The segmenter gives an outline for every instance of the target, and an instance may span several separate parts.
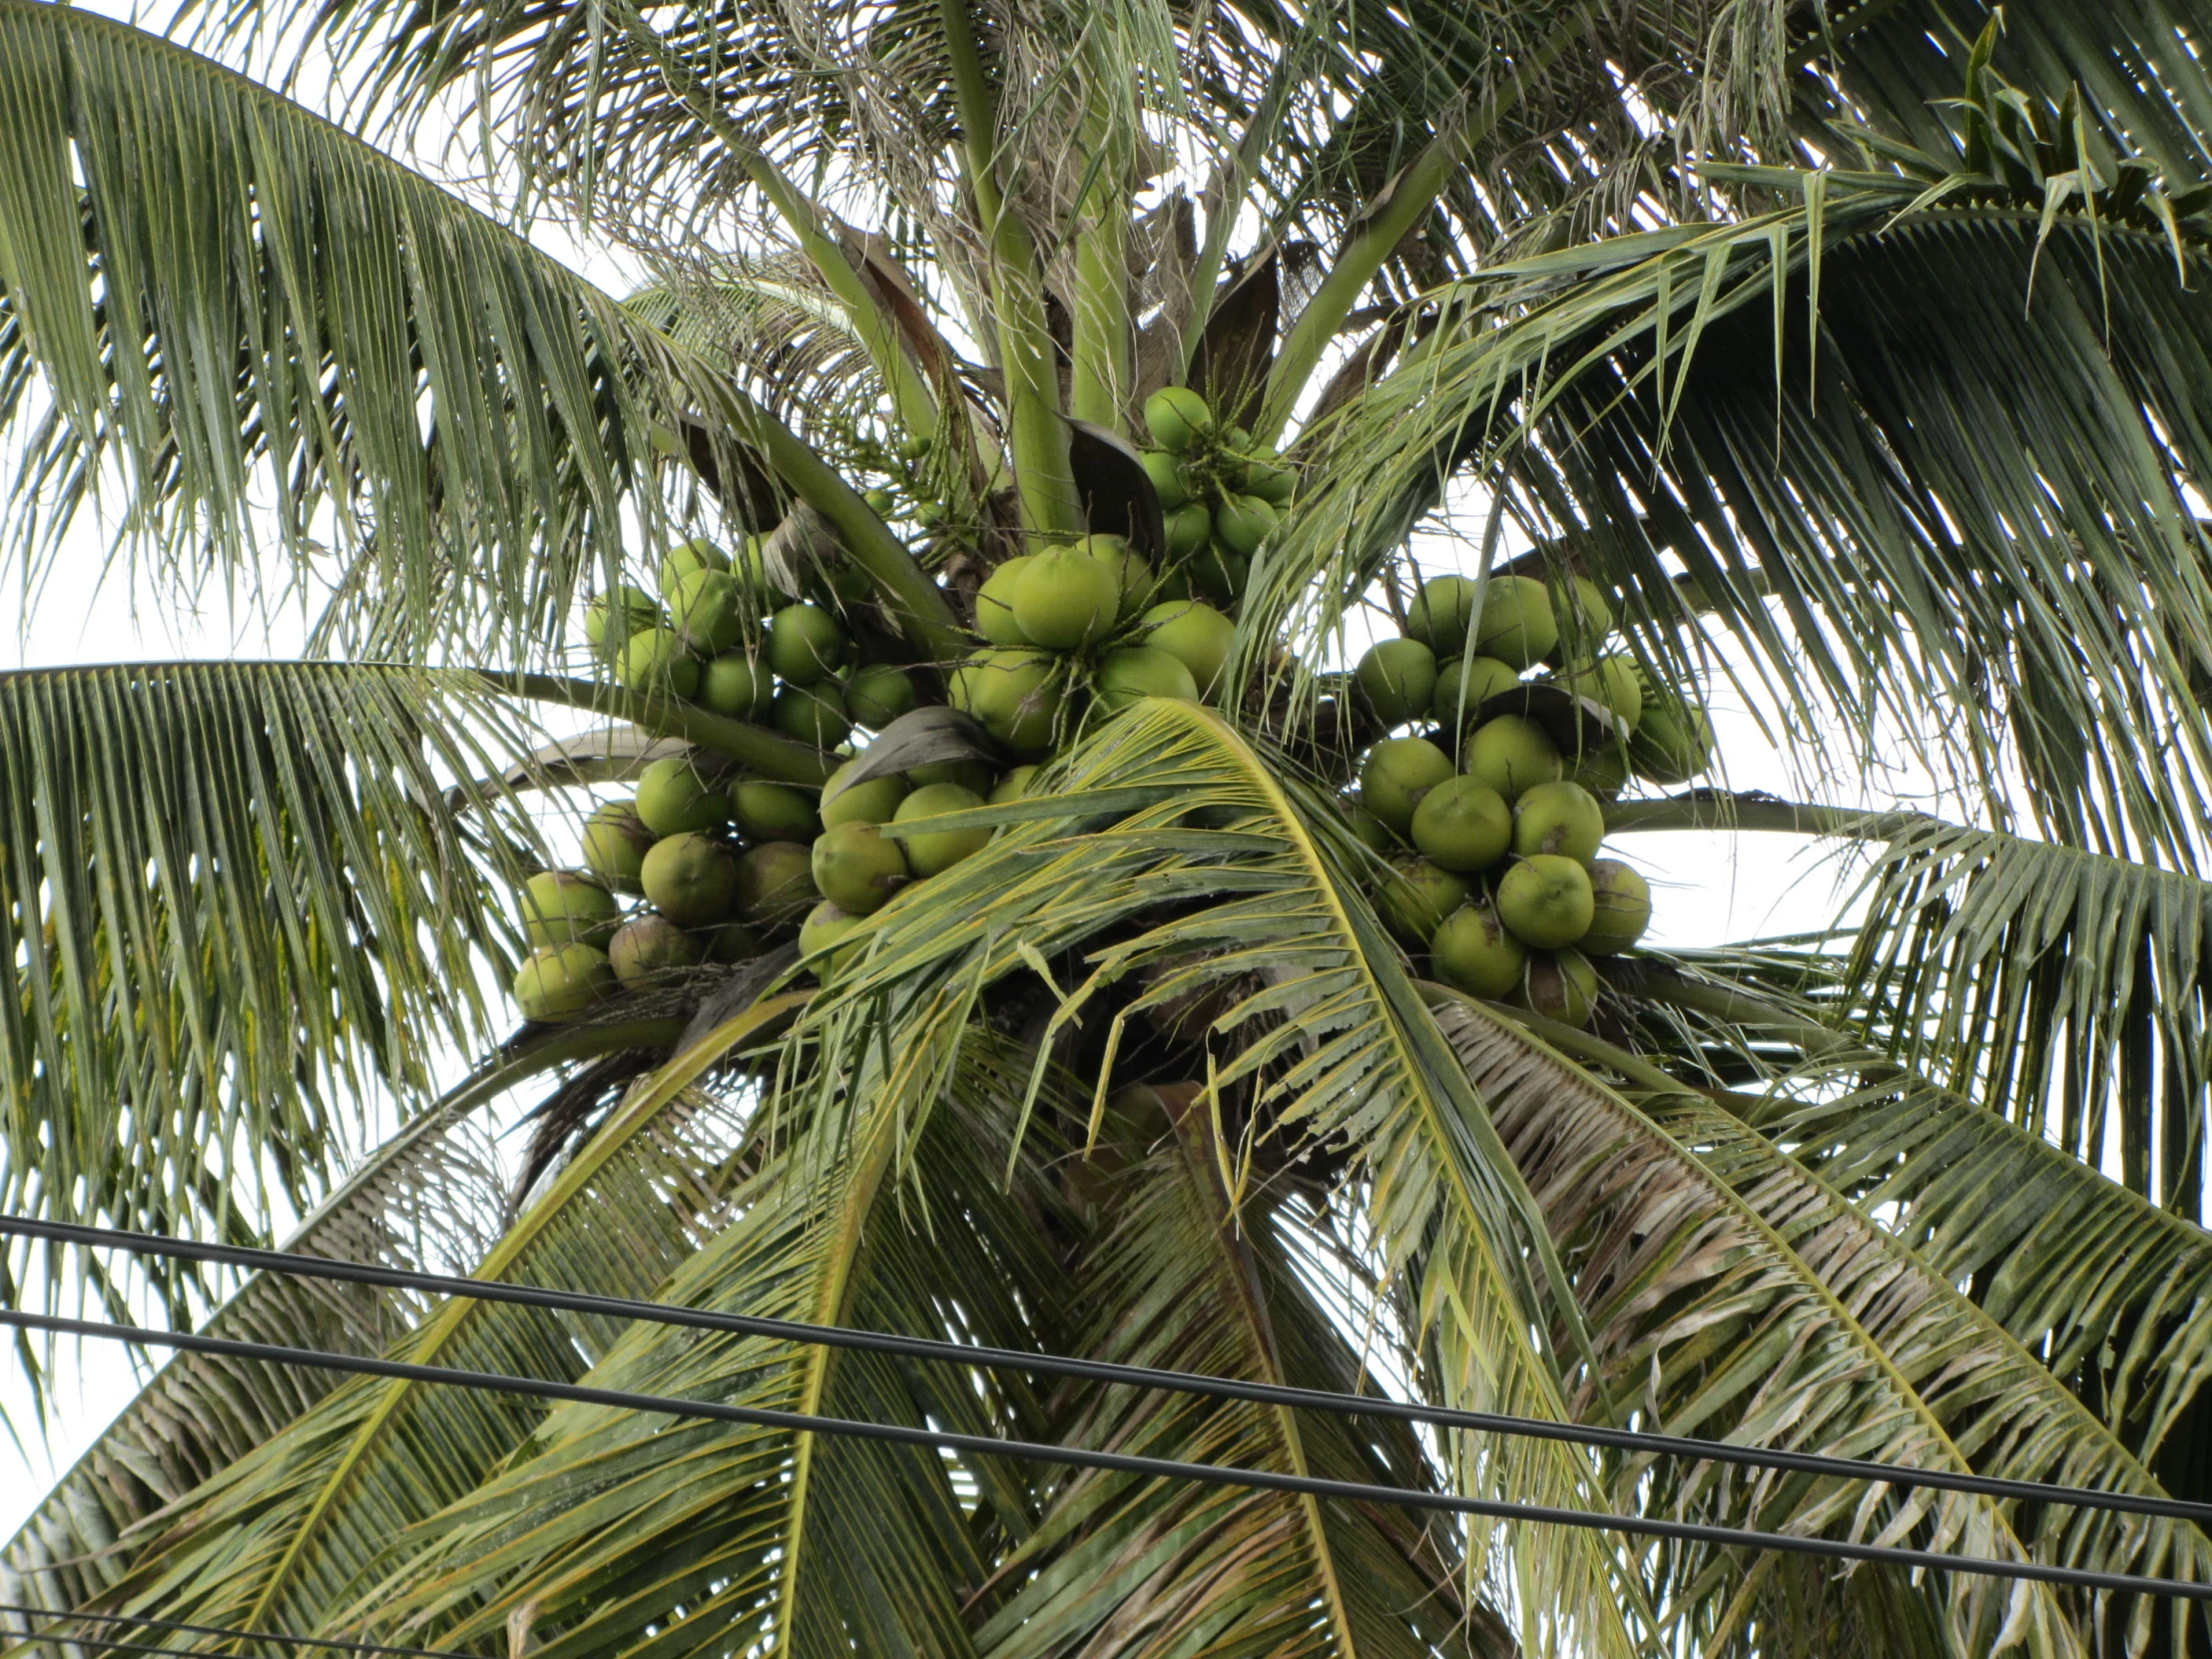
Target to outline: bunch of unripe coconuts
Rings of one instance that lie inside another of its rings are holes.
[[[584,828],[583,868],[544,870],[525,882],[520,915],[532,950],[512,988],[529,1019],[573,1019],[611,993],[678,982],[705,963],[743,962],[796,931],[803,955],[838,962],[838,942],[902,888],[947,869],[989,840],[990,828],[924,822],[1018,799],[1041,762],[1071,745],[1086,726],[1148,696],[1210,702],[1224,674],[1250,561],[1295,487],[1295,473],[1187,388],[1167,388],[1145,405],[1156,447],[1139,456],[1164,509],[1165,541],[1158,569],[1119,536],[1092,533],[1002,561],[974,594],[974,629],[985,645],[944,674],[945,701],[980,725],[1016,764],[1006,771],[973,757],[867,772],[848,741],[855,728],[878,734],[923,702],[917,677],[893,663],[860,663],[828,578],[819,603],[779,591],[759,536],[729,554],[705,539],[677,545],[660,565],[658,596],[628,584],[590,603],[585,634],[628,689],[772,727],[823,752],[850,756],[820,791],[748,777],[699,752],[653,761],[631,799],[600,806]],[[1382,909],[1408,946],[1429,950],[1437,976],[1480,996],[1515,996],[1554,1018],[1586,1020],[1597,985],[1584,955],[1627,947],[1649,920],[1649,891],[1627,866],[1598,857],[1604,809],[1630,773],[1675,780],[1703,769],[1711,741],[1699,710],[1650,706],[1632,662],[1578,648],[1609,631],[1603,598],[1585,582],[1556,594],[1532,578],[1494,576],[1472,627],[1477,585],[1456,576],[1429,581],[1407,611],[1403,636],[1370,650],[1355,674],[1366,704],[1391,735],[1367,753],[1354,817],[1365,839],[1393,860]],[[1555,658],[1563,665],[1547,687],[1581,709],[1580,722],[1545,726],[1498,701],[1540,686],[1520,671]]]

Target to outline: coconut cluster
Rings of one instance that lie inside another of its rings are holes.
[[[1513,1001],[1577,1027],[1594,1013],[1600,980],[1589,958],[1626,951],[1644,934],[1651,917],[1650,887],[1628,863],[1601,855],[1606,810],[1632,776],[1663,784],[1682,783],[1710,766],[1711,726],[1701,707],[1654,695],[1632,656],[1606,648],[1613,621],[1603,593],[1580,576],[1552,585],[1528,576],[1494,575],[1483,592],[1469,579],[1451,575],[1426,582],[1406,609],[1402,635],[1372,647],[1354,671],[1361,694],[1381,723],[1399,732],[1374,744],[1363,759],[1356,822],[1370,844],[1392,860],[1379,896],[1384,918],[1409,946],[1427,951],[1435,977],[1474,995]],[[1538,692],[1550,695],[1550,720],[1536,718]]]

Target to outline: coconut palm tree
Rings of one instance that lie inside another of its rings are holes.
[[[195,6],[159,34],[42,0],[0,0],[0,383],[11,572],[31,598],[97,502],[116,509],[118,567],[180,606],[231,596],[312,617],[300,661],[153,663],[0,676],[0,1038],[6,1211],[866,1329],[2130,1492],[2212,1500],[2212,1246],[2204,1215],[2212,575],[2201,497],[2212,460],[2212,12],[2192,3],[1273,1],[802,0]],[[1006,1460],[191,1355],[166,1364],[6,1548],[0,1601],[515,1655],[2204,1652],[2189,1604]],[[14,1241],[8,1295],[351,1354],[1383,1484],[2204,1580],[2212,1539],[2195,1525],[1201,1398],[40,1246]],[[1429,936],[1468,883],[1416,862],[1386,763],[1432,720],[1443,752],[1508,718],[1606,795],[1606,832],[1824,833],[1860,862],[1859,902],[1823,936],[1551,958],[1485,990]],[[607,988],[578,883],[514,887],[574,847],[566,817],[664,761],[711,887],[734,854],[712,785],[796,788],[802,822],[866,784],[969,781],[930,834],[848,810],[796,872],[745,854],[747,916]],[[1802,798],[1730,792],[1698,710],[1723,695],[1750,711]],[[1199,673],[1126,658],[1197,588],[1234,622]],[[884,875],[794,943],[785,913],[837,838]],[[529,240],[556,223],[638,278],[611,298]],[[1479,706],[1433,703],[1425,672],[1468,685],[1475,649],[1516,658]],[[791,665],[805,640],[870,664],[875,698]],[[1564,641],[1505,638],[1532,590]],[[327,78],[335,126],[276,90]],[[673,546],[674,631],[644,592]],[[1346,673],[1372,635],[1421,643]],[[278,1650],[146,1628],[155,1645]]]

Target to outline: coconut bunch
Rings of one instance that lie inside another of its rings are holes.
[[[1144,405],[1145,422],[1158,447],[1139,456],[1157,494],[1163,512],[1166,562],[1195,595],[1232,609],[1245,588],[1251,557],[1278,523],[1280,509],[1292,499],[1298,478],[1271,446],[1257,443],[1241,425],[1221,425],[1204,398],[1187,387],[1167,387],[1153,394]]]
[[[1362,762],[1356,822],[1368,843],[1391,861],[1379,894],[1383,917],[1409,947],[1427,952],[1435,977],[1475,996],[1516,1001],[1547,1017],[1580,1027],[1593,1015],[1600,981],[1590,958],[1628,950],[1652,919],[1649,883],[1625,861],[1601,855],[1607,809],[1632,776],[1663,784],[1683,783],[1711,765],[1711,728],[1703,708],[1654,696],[1632,656],[1606,647],[1613,621],[1603,593],[1581,576],[1552,585],[1525,575],[1494,575],[1484,591],[1466,577],[1448,576],[1426,582],[1406,608],[1403,634],[1373,646],[1354,671],[1361,695],[1379,724],[1393,731],[1371,747]]]

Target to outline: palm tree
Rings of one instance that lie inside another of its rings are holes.
[[[2204,1215],[2212,573],[2200,500],[2212,461],[2212,11],[2123,0],[1623,3],[934,0],[193,7],[163,36],[40,0],[0,0],[0,418],[10,442],[9,560],[31,590],[95,498],[119,503],[129,566],[182,604],[230,594],[314,607],[303,661],[153,663],[0,676],[0,1051],[10,1215],[242,1242],[289,1231],[288,1248],[738,1312],[2186,1499],[2212,1499],[2212,1250]],[[0,1601],[513,1654],[1913,1653],[2205,1651],[2190,1604],[1241,1490],[193,1357],[168,1363],[6,1547]],[[1675,1461],[798,1346],[33,1247],[16,1241],[10,1305],[94,1302],[240,1337],[657,1392],[1446,1491],[2203,1580],[2212,1538],[2192,1523]],[[1634,666],[1625,711],[1559,683],[1497,692],[1600,778],[1639,706],[1674,722],[1605,828],[1829,834],[1863,861],[1855,919],[1823,936],[1603,957],[1595,1017],[1553,979],[1495,1000],[1454,988],[1405,894],[1432,877],[1350,791],[1407,694],[1402,670],[1343,671],[1369,632],[1486,641],[1525,577]],[[500,987],[526,947],[511,892],[562,844],[566,812],[644,770],[822,790],[851,711],[867,776],[970,778],[975,850],[798,950],[762,894],[718,956],[516,1026]],[[1087,534],[1083,559],[1210,591],[1236,624],[1221,672],[1175,696],[1118,696],[1096,649],[1038,659],[1026,707],[995,704],[965,659],[995,570]],[[812,602],[890,701],[711,696],[631,642],[616,592],[736,547],[727,649],[743,658],[778,599]],[[1799,802],[1699,787],[1698,704],[1729,684],[1804,783]],[[645,275],[617,301],[536,250],[527,220],[552,216]],[[481,175],[466,199],[394,159],[446,131]],[[291,66],[329,74],[342,128],[273,91]],[[503,1173],[488,1136],[527,1084],[529,1139]],[[1467,586],[1415,567],[1456,523]],[[433,1079],[455,1050],[487,1058],[442,1096]]]

